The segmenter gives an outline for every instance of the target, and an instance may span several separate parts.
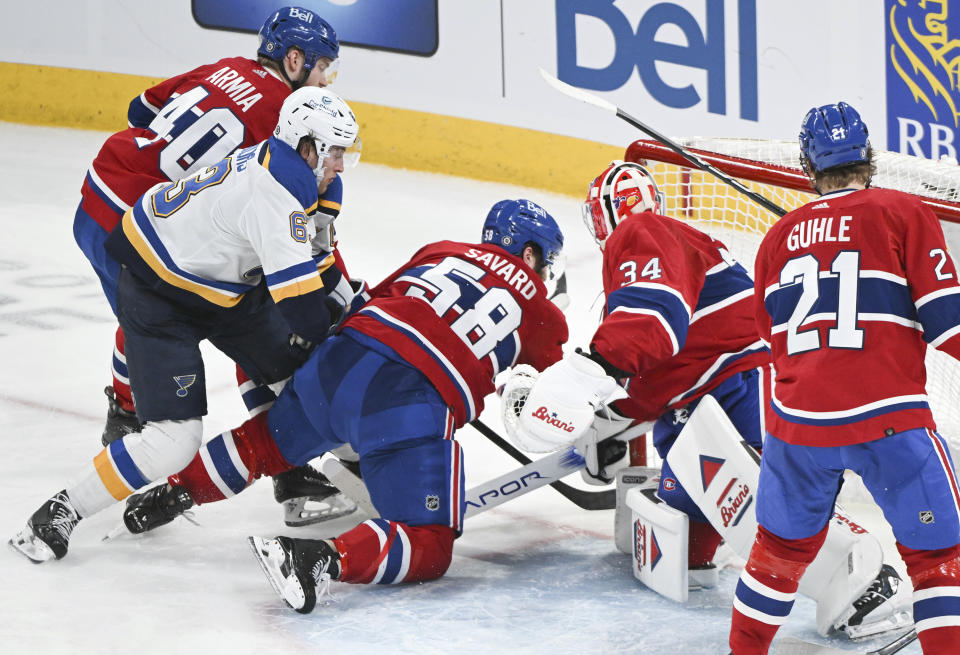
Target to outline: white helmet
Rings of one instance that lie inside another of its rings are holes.
[[[657,186],[653,176],[649,171],[639,164],[615,160],[591,183],[583,209],[583,218],[588,229],[601,248],[617,225],[629,216],[647,211],[661,212],[665,204],[664,197]]]
[[[279,115],[278,123],[274,131],[274,137],[297,149],[302,137],[313,137],[321,164],[314,170],[319,180],[322,176],[324,160],[334,146],[345,148],[344,159],[344,167],[354,166],[360,158],[360,142],[358,138],[358,124],[352,111],[345,101],[335,93],[325,88],[309,87],[302,87],[289,95],[283,103]]]

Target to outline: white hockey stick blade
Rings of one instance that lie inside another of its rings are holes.
[[[591,104],[617,115],[618,110],[617,106],[590,93],[561,81],[555,76],[546,71],[540,66],[539,71],[543,79],[554,88],[564,94],[588,104]]]
[[[334,485],[348,498],[353,500],[359,508],[371,518],[376,518],[380,515],[374,507],[363,481],[345,466],[335,457],[324,459],[320,466],[322,473],[327,476]]]

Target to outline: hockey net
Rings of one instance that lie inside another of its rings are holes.
[[[644,163],[655,177],[666,198],[665,214],[682,220],[722,241],[733,255],[752,275],[755,255],[765,233],[779,217],[715,176],[692,167],[678,154],[658,142],[641,139],[628,147],[625,159]],[[676,139],[685,148],[787,211],[797,208],[816,197],[799,163],[799,147],[796,141],[706,138]],[[955,164],[928,160],[893,152],[879,151],[875,153],[877,168],[872,186],[901,190],[918,196],[939,215],[950,250],[955,253],[960,245],[960,168]],[[927,361],[928,377],[927,390],[939,431],[950,443],[956,459],[960,443],[960,363],[935,349],[928,347]]]

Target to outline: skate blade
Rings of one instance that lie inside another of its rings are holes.
[[[314,498],[295,498],[283,502],[285,524],[290,527],[300,527],[337,519],[354,513],[358,508],[358,504],[341,493],[337,495],[325,498],[313,506],[307,507],[307,501],[314,501]]]
[[[55,558],[55,554],[47,544],[35,536],[31,528],[27,527],[8,541],[8,545],[13,549],[26,557],[35,564],[41,564]]]
[[[880,620],[856,626],[847,626],[845,632],[851,640],[856,642],[883,637],[891,637],[913,627],[912,612],[900,610]]]
[[[291,609],[301,612],[306,604],[306,598],[303,589],[295,575],[286,576],[281,569],[281,567],[286,558],[277,540],[251,536],[247,539],[260,566],[274,590]]]

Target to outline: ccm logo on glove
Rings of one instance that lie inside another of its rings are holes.
[[[541,406],[531,414],[531,417],[538,419],[550,425],[567,432],[574,432],[575,427],[565,421],[558,419],[556,413],[549,414],[545,406]]]

